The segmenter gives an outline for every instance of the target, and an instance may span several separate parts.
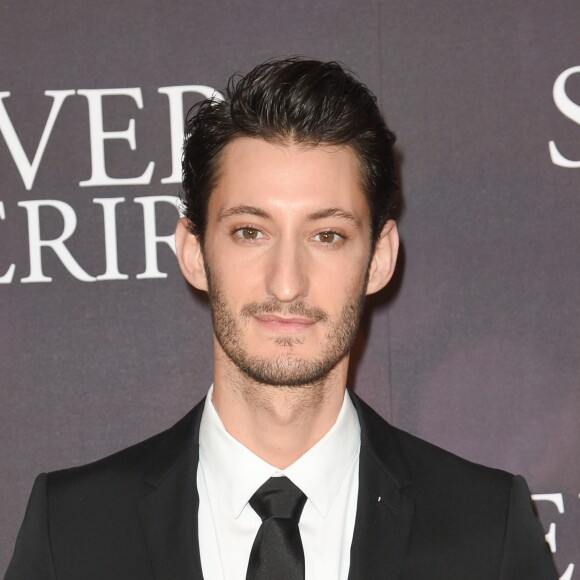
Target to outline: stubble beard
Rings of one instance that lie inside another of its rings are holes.
[[[364,308],[364,303],[366,283],[345,303],[337,320],[333,320],[322,309],[309,307],[300,301],[285,304],[274,298],[262,303],[250,303],[243,306],[237,318],[227,303],[213,277],[208,274],[208,292],[214,330],[218,342],[225,354],[246,377],[257,383],[274,386],[301,387],[321,383],[336,366],[350,351],[354,343]],[[283,316],[297,316],[309,318],[324,326],[325,330],[323,339],[325,343],[320,355],[315,358],[300,358],[292,348],[304,342],[304,337],[281,336],[274,339],[278,346],[285,349],[283,353],[270,357],[251,356],[241,341],[250,322],[250,318],[257,314],[279,314]]]

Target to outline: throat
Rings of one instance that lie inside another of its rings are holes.
[[[288,467],[318,442],[330,429],[336,421],[344,399],[345,383],[337,383],[336,378],[329,375],[325,381],[318,384],[293,387],[264,385],[242,380],[238,377],[234,385],[225,377],[223,382],[216,377],[212,401],[220,418],[226,429],[232,436],[262,459],[280,469]]]

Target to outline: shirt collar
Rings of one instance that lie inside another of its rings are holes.
[[[229,502],[233,517],[237,518],[258,488],[272,476],[285,475],[302,490],[321,516],[326,517],[336,495],[360,450],[360,428],[357,413],[346,391],[341,409],[335,423],[322,439],[291,465],[284,470],[280,470],[260,458],[229,434],[225,428],[212,402],[213,385],[207,396],[201,421],[199,437],[202,467],[210,470],[211,476],[224,500]]]

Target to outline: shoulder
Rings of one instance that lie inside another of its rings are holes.
[[[188,452],[197,453],[198,432],[204,401],[201,402],[170,428],[143,441],[93,462],[76,467],[50,472],[46,476],[47,489],[52,499],[57,501],[60,496],[70,502],[71,496],[86,499],[87,496],[97,494],[103,496],[105,490],[112,487],[123,492],[120,496],[131,494],[143,488],[147,489],[147,482],[155,483],[164,476],[181,457]]]
[[[512,484],[513,475],[503,470],[482,465],[466,459],[402,430],[395,427],[391,427],[403,453],[416,485],[426,484],[435,485],[442,485],[451,490],[468,485],[472,491],[479,490],[494,494],[499,492],[508,493]]]
[[[528,487],[524,479],[502,470],[481,465],[467,460],[389,424],[360,399],[353,397],[361,426],[361,464],[370,465],[369,472],[389,479],[398,488],[397,492],[413,505],[413,531],[406,565],[410,571],[408,577],[509,578],[544,579],[557,577],[544,537],[544,531],[534,513]],[[454,562],[456,574],[448,574],[450,562]]]
[[[488,565],[495,570],[489,577],[539,579],[557,578],[550,552],[544,538],[545,532],[534,511],[528,486],[522,476],[471,462],[398,429],[393,429],[412,474],[413,484],[403,491],[414,500],[416,523],[413,547],[432,545],[434,531],[438,530],[452,540],[456,562],[462,559],[466,568],[483,555],[483,560],[477,562],[477,569],[482,570]]]
[[[146,557],[136,556],[142,549],[142,541],[139,505],[162,481],[171,480],[171,473],[187,474],[183,481],[188,484],[197,464],[198,429],[203,407],[203,401],[171,428],[142,442],[97,461],[81,466],[42,474],[36,479],[17,541],[7,578],[56,578],[56,569],[61,569],[68,578],[96,578],[100,570],[117,570],[107,576],[119,578],[147,576]],[[131,556],[127,558],[119,557],[119,546]]]
[[[460,504],[462,498],[471,503],[493,502],[503,509],[507,507],[513,482],[513,475],[505,471],[475,463],[439,447],[405,431],[391,425],[359,398],[354,396],[353,401],[360,417],[362,445],[377,462],[386,468],[401,487],[406,487],[406,483],[412,484],[407,491],[418,499],[425,498],[427,502],[438,498],[437,504],[445,503],[445,497],[456,507]]]

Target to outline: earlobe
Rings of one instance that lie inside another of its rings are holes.
[[[176,254],[180,268],[184,276],[189,283],[196,288],[203,291],[207,291],[208,287],[202,248],[199,238],[190,231],[187,218],[183,217],[178,221],[175,233],[175,238]]]
[[[398,252],[399,242],[398,232],[395,220],[389,220],[384,226],[379,239],[376,243],[372,259],[369,268],[369,277],[367,287],[367,294],[376,293],[386,286],[394,272]]]

